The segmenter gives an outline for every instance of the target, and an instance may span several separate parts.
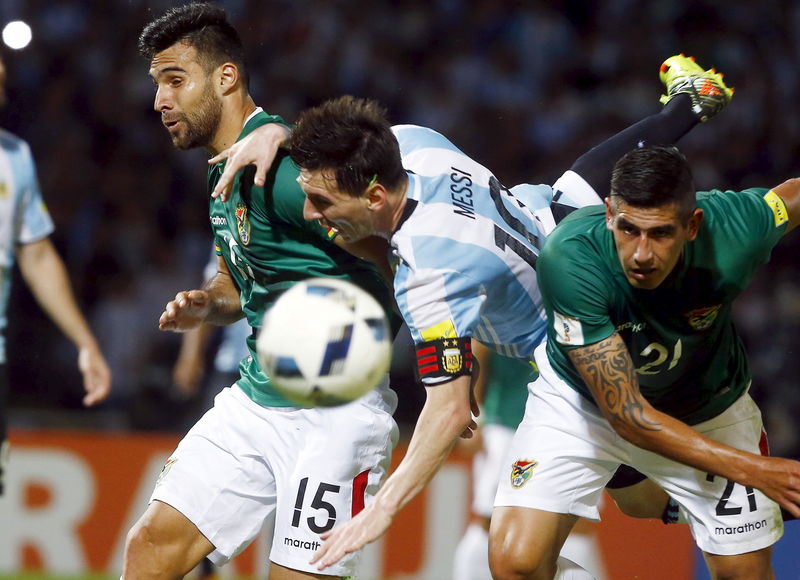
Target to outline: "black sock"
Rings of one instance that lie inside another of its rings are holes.
[[[591,149],[576,160],[571,169],[585,180],[603,198],[609,195],[611,174],[615,163],[626,153],[640,145],[672,145],[700,122],[691,109],[691,100],[688,95],[679,94],[669,101],[659,113],[650,116],[632,125]]]

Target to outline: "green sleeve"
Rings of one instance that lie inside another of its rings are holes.
[[[303,208],[305,200],[305,195],[297,182],[299,173],[294,163],[285,151],[280,151],[274,163],[274,169],[268,173],[264,189],[271,193],[267,211],[273,215],[279,221],[296,227],[322,240],[330,240],[333,236],[329,235],[328,229],[320,225],[316,220],[308,221],[303,218]]]
[[[733,250],[739,246],[745,263],[749,262],[752,268],[767,262],[772,249],[782,237],[787,227],[788,215],[782,200],[771,190],[764,188],[753,188],[738,192],[717,190],[697,193],[701,207],[706,206],[714,210],[707,219],[717,222],[708,224],[717,238],[714,244]]]
[[[608,296],[610,292],[608,280],[602,269],[602,258],[589,246],[576,239],[560,240],[557,232],[547,243],[537,263],[537,275],[548,319],[548,339],[565,348],[571,348],[599,342],[614,333],[615,327],[610,317]]]

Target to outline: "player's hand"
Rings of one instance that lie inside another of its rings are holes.
[[[464,429],[460,435],[460,439],[470,439],[474,437],[478,428],[478,424],[475,419],[471,419],[468,425]]]
[[[471,429],[469,437],[463,437],[463,433],[456,443],[457,450],[463,455],[471,457],[485,450],[484,443],[484,438],[479,424],[477,427]]]
[[[470,407],[473,418],[460,435],[461,440],[471,439],[476,435],[478,428],[478,422],[475,420],[481,415],[481,407],[476,396],[475,387],[480,370],[477,362],[474,362],[474,369],[471,378],[469,391]]]
[[[797,518],[800,518],[800,462],[788,459],[776,457],[762,457],[762,464],[756,471],[756,477],[752,484],[786,510]]]
[[[190,290],[177,293],[175,299],[167,304],[159,319],[159,329],[163,331],[184,332],[194,329],[204,322],[210,310],[210,300],[207,292],[203,290]]]
[[[102,354],[96,345],[89,345],[80,347],[78,357],[78,366],[83,376],[85,395],[83,399],[84,406],[92,406],[102,401],[109,395],[111,388],[111,372]]]
[[[392,522],[392,516],[377,506],[377,502],[373,501],[351,520],[321,535],[323,543],[319,550],[313,555],[310,564],[317,564],[317,569],[322,570],[338,561],[346,555],[355,552],[379,538],[385,533]]]
[[[254,178],[254,184],[263,187],[267,173],[270,168],[281,145],[287,141],[290,135],[290,131],[286,126],[275,123],[270,123],[256,129],[241,140],[235,143],[230,147],[207,161],[211,165],[227,160],[224,170],[211,195],[214,198],[221,197],[222,201],[227,201],[230,196],[232,184],[238,171],[251,164],[256,165],[256,172]]]

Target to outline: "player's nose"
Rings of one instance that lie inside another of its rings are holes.
[[[652,247],[649,239],[644,234],[638,238],[633,258],[639,264],[646,264],[652,261],[653,256],[652,251]]]
[[[160,112],[166,111],[172,109],[172,102],[168,95],[168,91],[162,90],[160,87],[156,92],[154,100],[154,110]]]
[[[309,221],[322,219],[322,215],[306,197],[304,201],[303,210],[303,216],[305,220]]]

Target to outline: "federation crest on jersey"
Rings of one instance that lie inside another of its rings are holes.
[[[711,327],[718,316],[721,306],[720,304],[714,306],[692,310],[685,315],[689,324],[694,330],[703,331]]]
[[[511,478],[511,485],[515,488],[519,488],[529,481],[532,475],[533,469],[538,465],[538,461],[519,459],[512,465]]]
[[[246,205],[240,202],[235,209],[235,214],[237,230],[241,244],[248,245],[251,238],[250,234],[251,228],[247,213],[248,209]]]
[[[163,479],[169,472],[174,464],[179,460],[175,457],[169,457],[166,461],[158,477],[155,486],[159,485]]]

